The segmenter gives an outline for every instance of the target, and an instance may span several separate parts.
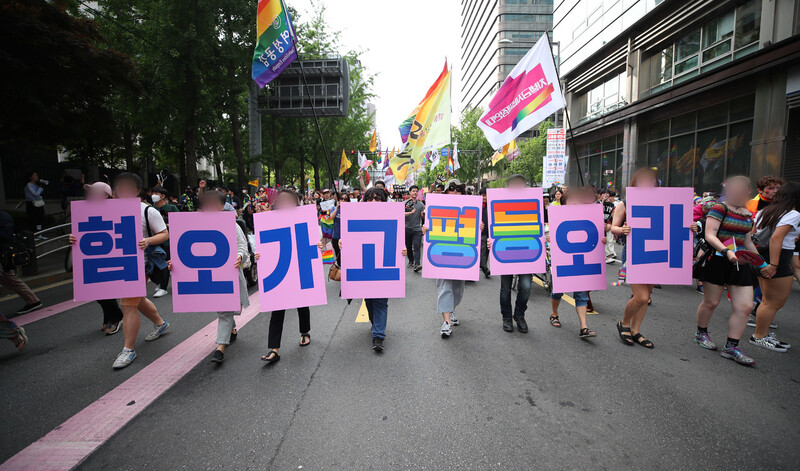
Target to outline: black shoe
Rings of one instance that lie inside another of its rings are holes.
[[[383,339],[376,337],[373,338],[372,346],[373,350],[377,352],[381,352],[384,350],[383,343]]]
[[[514,317],[515,322],[516,321],[519,332],[523,333],[527,333],[528,331],[528,327],[524,317]]]
[[[513,332],[513,323],[511,318],[504,318],[503,321],[503,330],[507,332]]]
[[[657,289],[662,289],[662,285],[660,284],[654,284],[654,288]]]
[[[219,350],[214,350],[214,352],[212,353],[210,361],[213,363],[221,363],[224,361],[224,357],[223,353]]]
[[[489,270],[484,270],[483,272],[485,276],[486,279],[491,279],[491,275]]]
[[[417,264],[413,269],[414,272],[418,272],[422,270],[422,266],[421,264]]]
[[[238,336],[238,331],[235,330],[231,332],[231,334],[229,342],[231,343],[235,342]]]
[[[43,307],[43,303],[41,301],[37,301],[37,302],[29,304],[26,304],[23,308],[16,312],[17,315],[20,315],[28,313],[39,309]]]

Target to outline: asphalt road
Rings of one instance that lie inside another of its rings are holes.
[[[795,345],[795,351],[776,353],[758,349],[743,340],[743,350],[758,361],[754,368],[740,366],[692,343],[696,307],[702,297],[689,287],[666,287],[655,292],[642,332],[657,345],[653,351],[620,343],[614,326],[631,291],[623,286],[591,294],[598,314],[589,316],[589,326],[598,332],[598,338],[580,341],[574,307],[562,302],[560,330],[548,325],[549,301],[544,290],[534,284],[527,317],[531,329],[528,334],[502,332],[498,305],[499,277],[468,284],[453,336],[445,341],[437,334],[442,318],[435,311],[435,282],[408,271],[407,298],[390,300],[386,350],[380,355],[371,350],[369,323],[355,323],[360,305],[338,299],[338,284],[328,282],[329,305],[312,308],[312,344],[300,349],[295,311],[287,313],[281,361],[269,367],[259,360],[265,349],[269,314],[259,314],[243,328],[220,367],[203,361],[81,463],[80,469],[276,469],[750,469],[754,468],[797,469],[800,465],[800,366],[796,356],[800,350],[800,293],[796,288],[777,320],[779,338]],[[101,311],[95,302],[26,325],[31,346],[19,356],[9,341],[0,344],[0,398],[4,406],[0,428],[0,462],[4,462],[125,381],[216,318],[216,314],[171,314],[169,295],[155,302],[172,325],[167,336],[145,345],[143,337],[150,324],[143,321],[134,364],[117,372],[110,367],[122,345],[122,334],[106,337],[100,333]],[[709,326],[713,340],[723,344],[730,306],[724,302]],[[39,293],[48,306],[72,298],[69,284]],[[21,300],[0,301],[0,312],[14,312]],[[208,353],[214,348],[214,337],[208,338]]]

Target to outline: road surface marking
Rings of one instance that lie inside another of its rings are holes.
[[[360,306],[358,314],[355,321],[357,323],[364,323],[369,322],[368,309],[367,311],[365,300],[362,300],[362,302]]]
[[[215,347],[217,321],[216,319],[157,359],[120,385],[97,400],[37,441],[25,448],[0,466],[0,470],[36,469],[45,471],[56,470],[68,470],[77,466],[98,448],[208,356]],[[259,292],[250,297],[251,305],[238,316],[237,327],[242,328],[258,314],[259,305],[258,300]]]
[[[574,307],[575,303],[574,299],[570,296],[566,294],[564,294],[561,299]],[[545,287],[543,283],[538,277],[534,276],[533,275],[532,280],[541,287]],[[599,314],[599,312],[595,311],[588,311],[587,314]]]
[[[67,279],[69,280],[64,280],[47,285],[36,288],[31,290],[35,293],[45,290],[61,286],[70,283],[72,283],[72,279]],[[11,294],[0,298],[0,302],[2,302],[20,297],[16,294]]]
[[[89,301],[76,302],[72,300],[68,300],[51,306],[46,306],[39,310],[16,317],[12,319],[14,323],[20,326],[23,326],[66,311],[83,305],[88,303]]]

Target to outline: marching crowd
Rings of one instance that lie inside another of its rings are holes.
[[[745,176],[734,176],[724,182],[721,195],[712,191],[694,199],[695,261],[693,271],[702,300],[697,309],[695,343],[743,365],[753,365],[755,361],[743,353],[739,345],[747,326],[756,328],[748,340],[752,345],[777,352],[786,352],[791,346],[779,340],[773,333],[775,317],[790,295],[794,278],[800,282],[800,183],[787,183],[777,177],[762,177],[757,183],[757,195],[753,199],[750,179]],[[314,203],[319,217],[321,239],[318,247],[324,252],[330,242],[336,256],[328,276],[337,281],[341,255],[340,202],[405,202],[405,247],[401,255],[408,258],[408,269],[418,273],[422,267],[422,240],[426,233],[425,204],[416,185],[390,193],[382,181],[350,191],[321,190],[302,195],[293,188],[258,188],[253,197],[245,187],[240,195],[226,187],[212,188],[203,180],[195,191],[189,188],[177,198],[161,186],[144,190],[140,176],[126,172],[117,176],[112,187],[103,181],[85,185],[86,199],[141,198],[143,239],[137,244],[145,254],[145,273],[157,286],[154,297],[168,295],[170,274],[169,213],[176,211],[236,211],[245,228],[253,229],[253,214],[265,211],[278,211]],[[606,263],[617,263],[616,244],[622,245],[619,281],[625,283],[626,246],[631,230],[627,223],[625,202],[617,200],[616,190],[610,187],[599,192],[594,186],[575,188],[557,187],[545,192],[543,214],[546,223],[548,205],[603,204],[605,231],[597,242],[606,246]],[[124,346],[113,364],[113,369],[126,368],[136,357],[135,344],[142,315],[154,324],[144,341],[157,340],[170,326],[147,297],[98,300],[103,313],[102,331],[108,336],[123,330]],[[533,273],[522,275],[501,275],[499,300],[503,331],[528,333],[526,317]],[[616,326],[622,344],[654,348],[654,343],[641,332],[655,284],[630,284],[632,293]],[[449,338],[460,323],[456,313],[465,295],[465,280],[436,279],[436,310],[442,317],[441,338]],[[382,352],[388,315],[388,298],[365,300],[372,327],[372,348]],[[209,360],[216,363],[224,361],[225,348],[237,339],[235,312],[219,312],[217,347]],[[285,310],[271,312],[266,354],[260,358],[269,364],[279,361]],[[732,309],[723,346],[717,348],[707,328],[724,295],[730,299]],[[250,304],[243,270],[248,258],[248,234],[237,224],[237,260],[235,268],[239,269],[242,310]],[[589,291],[572,292],[579,325],[579,337],[584,340],[598,335],[587,326],[587,311],[593,310]],[[480,267],[486,278],[491,276],[487,258],[492,245],[487,233],[486,188],[482,189],[484,208],[482,225]],[[0,332],[22,351],[28,343],[25,331],[3,317]],[[439,178],[427,191],[457,195],[472,194],[463,182]],[[628,187],[660,187],[656,170],[643,168],[633,174]],[[311,343],[310,307],[298,308],[301,347]],[[562,294],[552,293],[549,321],[554,328],[562,327],[559,310]],[[526,188],[526,180],[521,174],[507,178],[507,188]],[[511,292],[516,278],[516,295],[513,305]]]

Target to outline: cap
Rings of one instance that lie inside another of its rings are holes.
[[[108,196],[112,196],[112,192],[111,188],[107,183],[98,181],[92,184],[84,184],[84,190],[89,190],[106,193]]]
[[[327,188],[326,188],[322,190],[322,193],[329,193],[331,190]]]

